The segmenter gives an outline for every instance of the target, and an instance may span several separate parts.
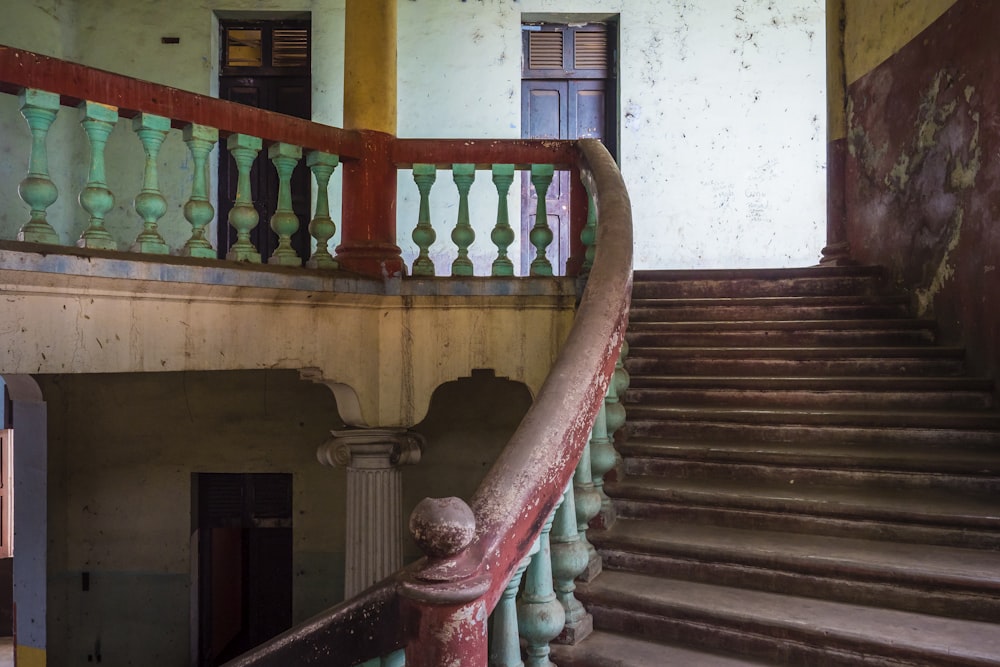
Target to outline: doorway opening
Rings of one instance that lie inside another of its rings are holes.
[[[617,21],[609,20],[597,23],[526,23],[522,25],[522,52],[521,117],[522,139],[564,139],[595,138],[601,140],[617,160]],[[570,251],[569,224],[569,172],[557,172],[546,194],[546,209],[554,238],[547,255],[555,274],[563,276]],[[537,200],[529,176],[522,174],[521,218],[521,267],[528,267],[536,250],[529,242],[529,234],[535,223]]]
[[[291,627],[292,621],[292,475],[283,473],[192,473],[192,530],[196,553],[193,566],[193,591],[196,596],[194,615],[195,664],[204,667],[220,665]]]
[[[219,98],[304,119],[311,119],[311,22],[307,20],[277,20],[273,21],[220,19],[220,59]],[[258,155],[251,170],[251,190],[260,221],[251,233],[251,239],[265,263],[278,244],[278,237],[270,228],[270,220],[276,208],[278,185],[277,173],[267,157],[266,146]],[[217,243],[218,256],[223,260],[236,239],[236,230],[227,223],[236,194],[238,173],[232,158],[226,153],[219,158],[218,189],[219,219]],[[307,229],[310,210],[310,184],[308,167],[301,161],[296,165],[291,178],[292,207],[300,223],[298,231],[292,235],[292,246],[303,262],[309,258],[311,239]]]

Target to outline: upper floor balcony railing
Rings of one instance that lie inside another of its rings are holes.
[[[580,181],[575,148],[571,142],[506,140],[404,140],[377,132],[350,131],[162,86],[7,47],[0,47],[0,91],[16,97],[23,120],[4,118],[6,151],[28,166],[17,185],[10,170],[0,198],[12,222],[23,209],[23,221],[0,231],[0,239],[110,251],[140,253],[150,259],[166,255],[274,265],[301,266],[311,269],[342,269],[375,277],[452,275],[465,278],[476,273],[469,252],[482,222],[470,220],[469,192],[478,172],[488,172],[495,188],[495,220],[484,243],[496,246],[491,262],[478,273],[496,276],[515,275],[511,246],[519,232],[511,225],[507,202],[516,171],[529,171],[539,208],[525,245],[530,242],[530,264],[520,272],[534,276],[579,273],[584,263],[587,234],[588,197]],[[557,170],[570,170],[570,257],[565,266],[554,266],[549,257],[554,236],[545,207],[545,195]],[[430,206],[430,190],[440,171],[450,172],[457,212],[452,229],[434,229]],[[232,161],[237,178],[235,198],[226,220],[217,220],[212,165],[214,159]],[[419,201],[415,218],[397,235],[397,174],[401,169],[412,172],[411,196]],[[252,188],[251,173],[258,155],[266,155],[278,182],[276,201],[265,202]],[[310,200],[310,193],[292,192],[292,173],[297,169],[309,169],[315,182],[311,220],[300,220],[291,206],[293,197]],[[267,257],[251,239],[269,226],[277,240]],[[213,244],[217,225],[230,226],[233,243],[221,253]],[[308,230],[309,257],[300,257],[290,242],[303,227]],[[412,265],[404,266],[399,245],[412,239]],[[330,193],[332,176],[342,170],[343,192]],[[339,193],[343,212],[330,210]],[[431,258],[451,255],[450,267]],[[67,115],[80,123],[53,124]],[[11,196],[15,185],[23,205]],[[114,131],[127,124],[133,132]],[[340,245],[332,247],[339,228]]]

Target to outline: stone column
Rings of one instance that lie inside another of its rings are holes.
[[[320,462],[326,465],[347,467],[347,513],[345,579],[345,598],[350,598],[402,567],[402,523],[401,472],[398,466],[418,463],[423,442],[421,435],[402,429],[373,429],[332,431],[332,437],[318,449],[317,456]]]

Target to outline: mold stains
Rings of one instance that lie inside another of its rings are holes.
[[[951,231],[948,242],[942,257],[932,274],[927,288],[919,288],[915,290],[917,305],[918,316],[924,317],[932,314],[935,297],[940,293],[948,281],[954,277],[955,271],[951,259],[959,244],[964,218],[964,211],[960,206],[955,212],[951,225]]]

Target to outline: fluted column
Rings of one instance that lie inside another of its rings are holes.
[[[402,567],[402,499],[400,466],[419,462],[422,440],[418,434],[402,429],[359,429],[332,432],[332,438],[318,448],[317,456],[320,462],[326,465],[347,467],[347,510],[345,576],[345,598],[349,598]]]

